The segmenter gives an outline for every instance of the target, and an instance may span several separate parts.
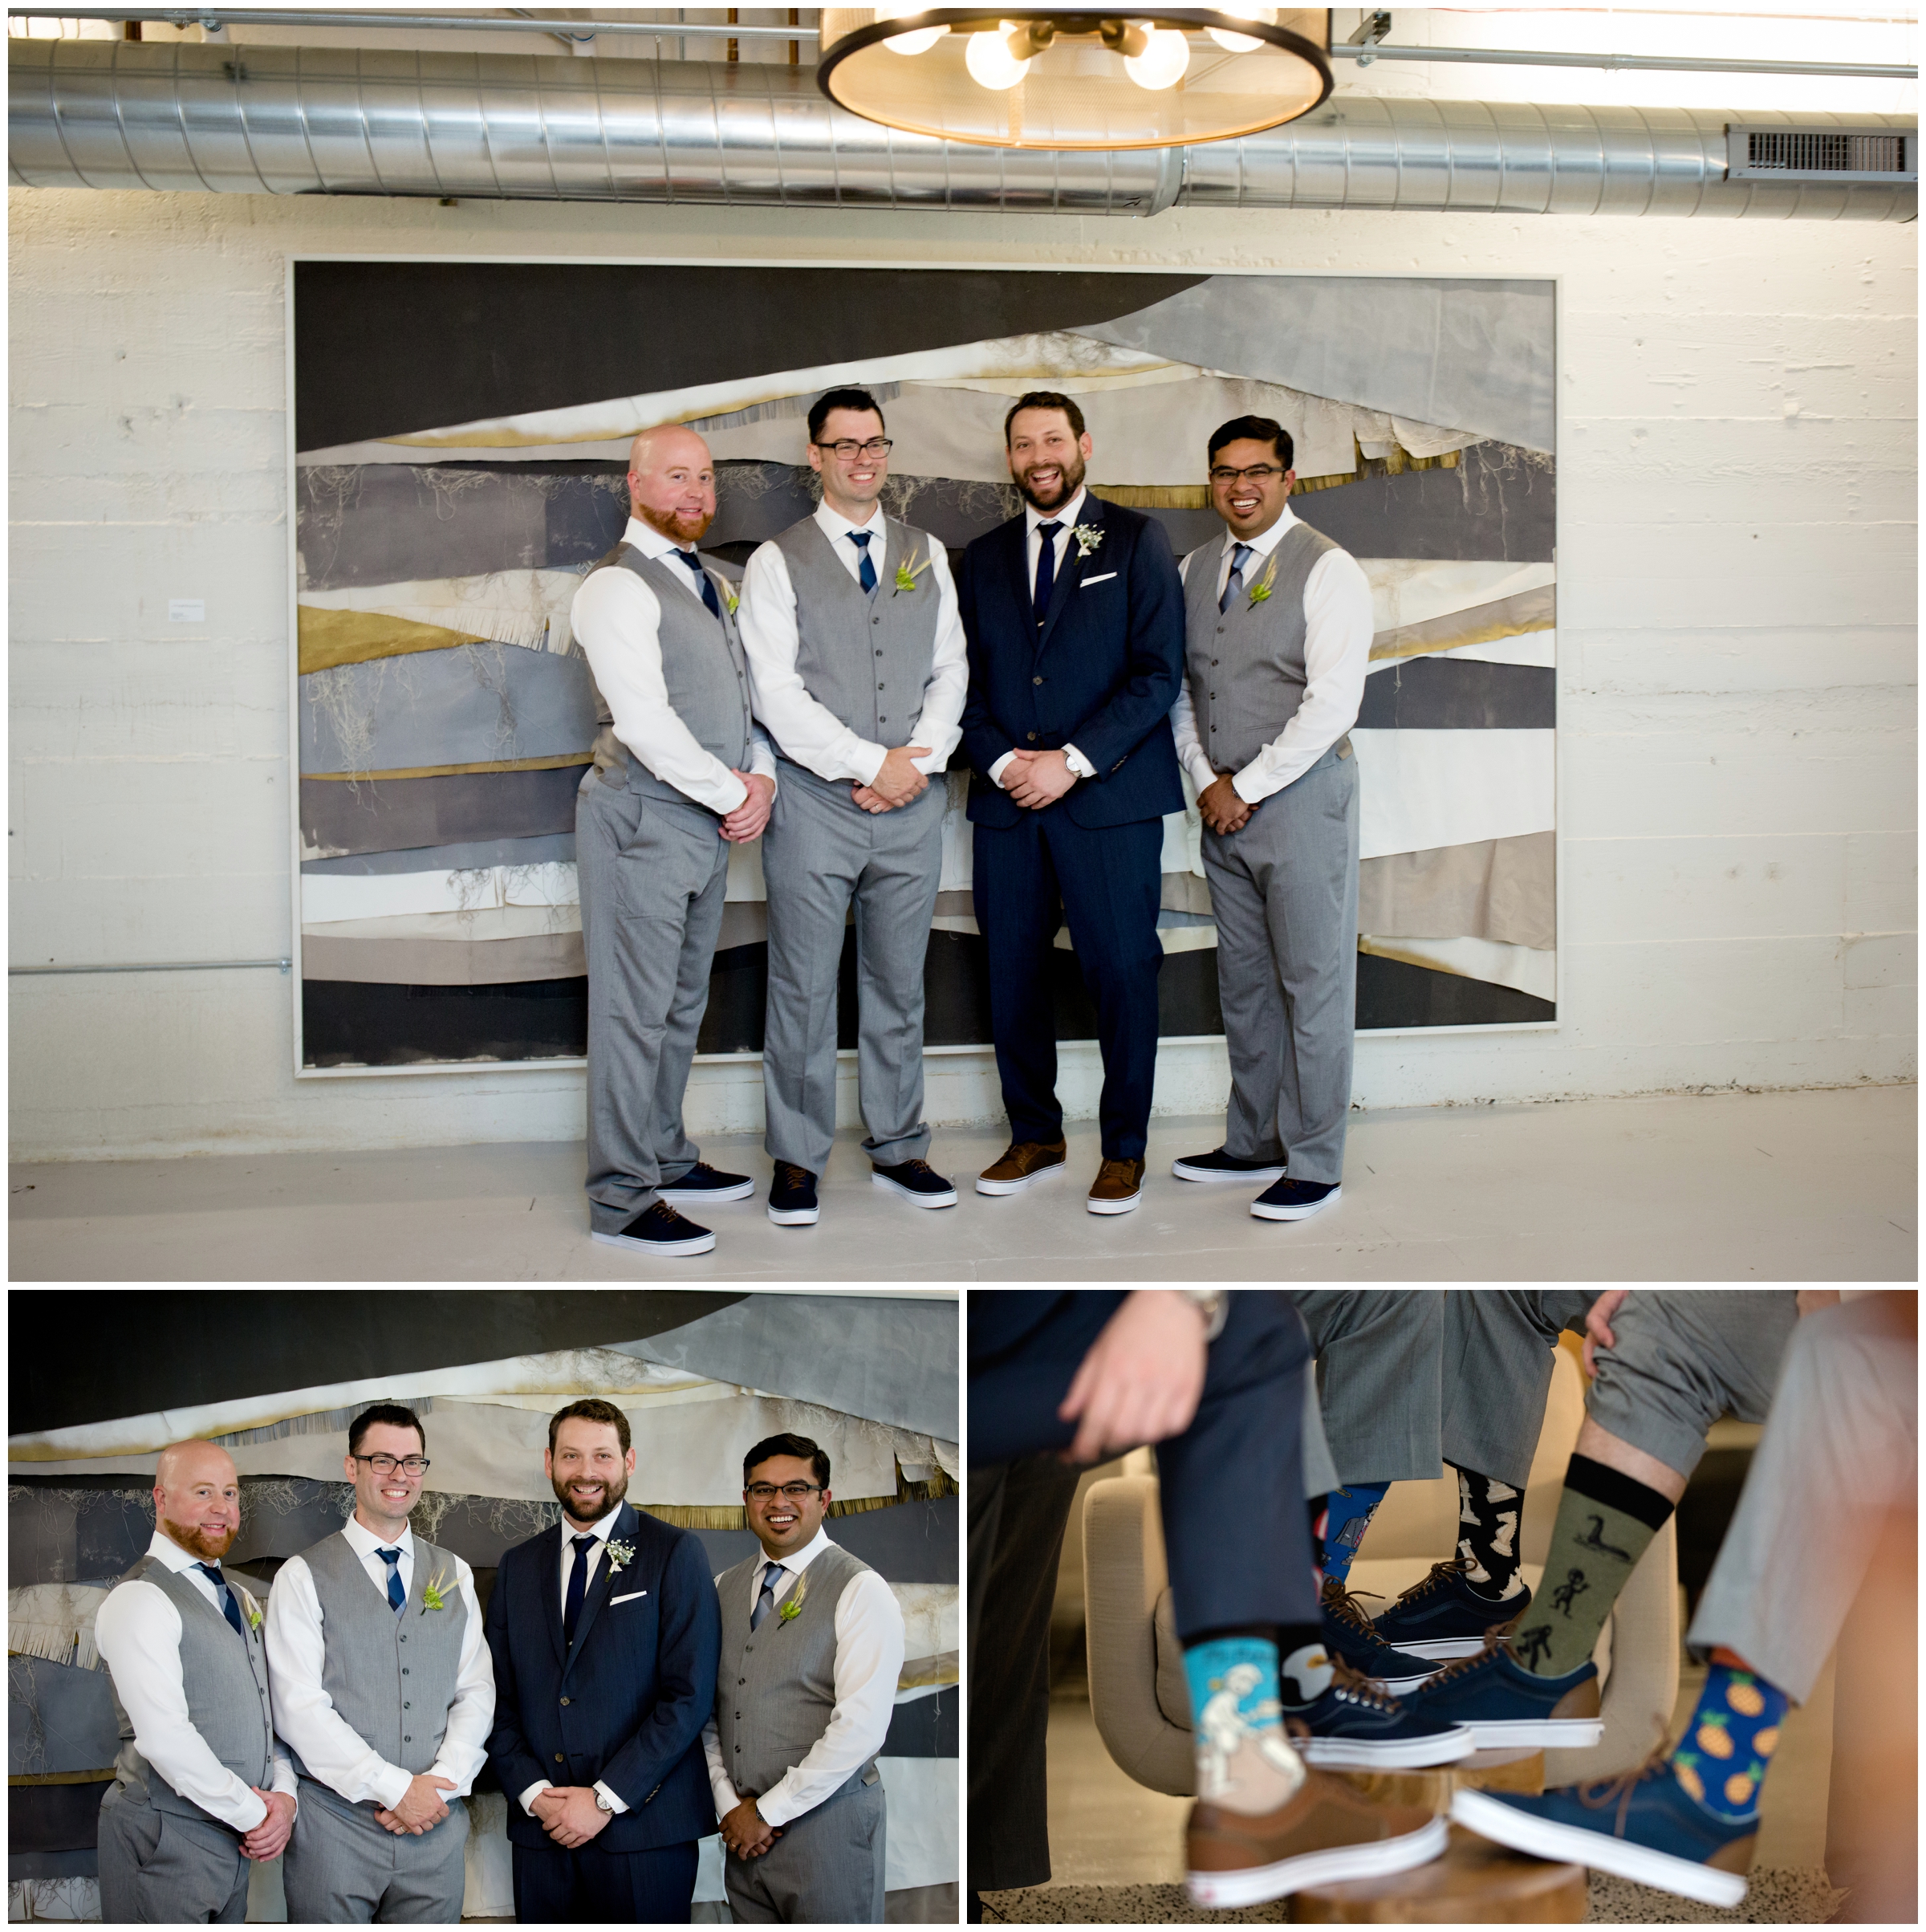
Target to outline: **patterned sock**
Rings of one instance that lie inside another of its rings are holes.
[[[1463,1580],[1478,1595],[1497,1602],[1518,1593],[1522,1491],[1497,1479],[1461,1466],[1457,1470],[1461,1500],[1459,1556],[1467,1565]]]
[[[1790,1703],[1786,1694],[1742,1665],[1717,1661],[1732,1653],[1718,1651],[1684,1736],[1671,1755],[1677,1783],[1699,1806],[1729,1824],[1756,1821],[1759,1792]]]
[[[1303,1767],[1282,1730],[1278,1643],[1254,1637],[1241,1635],[1207,1638],[1185,1649],[1184,1662],[1193,1718],[1193,1744],[1197,1758],[1197,1792],[1200,1799],[1241,1813],[1261,1816],[1288,1800],[1304,1781]]]
[[[1335,1671],[1326,1649],[1321,1625],[1286,1625],[1279,1627],[1280,1698],[1285,1710],[1300,1710],[1315,1702],[1331,1685]]]
[[[1326,1552],[1324,1538],[1328,1523],[1328,1498],[1319,1494],[1306,1499],[1314,1569],[1314,1587],[1321,1596],[1325,1574]]]
[[[1673,1510],[1669,1500],[1626,1474],[1587,1457],[1574,1454],[1570,1460],[1538,1593],[1530,1607],[1531,1627],[1519,1629],[1511,1641],[1518,1661],[1537,1675],[1563,1676],[1589,1661],[1610,1609],[1637,1561]]]
[[[1330,1491],[1327,1499],[1327,1521],[1323,1535],[1324,1550],[1323,1576],[1343,1581],[1375,1512],[1390,1487],[1388,1483],[1355,1483]]]

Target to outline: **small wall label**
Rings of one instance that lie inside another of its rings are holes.
[[[204,599],[175,598],[169,601],[169,620],[173,623],[201,624],[205,622],[205,603]]]

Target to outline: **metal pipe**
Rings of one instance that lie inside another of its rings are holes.
[[[532,18],[288,10],[230,9],[211,6],[190,9],[128,10],[122,7],[66,10],[59,18],[150,21],[185,27],[205,23],[404,29],[408,31],[534,32],[552,35],[572,28],[584,30],[589,35],[633,35],[648,38],[698,37],[816,40],[819,32],[813,27],[717,25],[712,36],[705,23],[685,21],[611,22],[560,15]],[[44,9],[9,8],[8,18],[48,18]]]
[[[1888,220],[1914,217],[1916,185],[1727,179],[1727,115],[1713,110],[1445,101],[1371,95],[1336,98],[1300,120],[1249,137],[1184,148],[1054,153],[949,144],[875,125],[827,102],[807,70],[772,63],[671,63],[497,54],[15,39],[10,41],[10,181],[24,186],[796,206],[948,209],[1146,216],[1170,205]],[[1910,116],[1751,112],[1746,124],[1818,130],[1916,128]]]
[[[1686,71],[1837,78],[1864,78],[1896,81],[1917,80],[1917,66],[1761,61],[1726,59],[1379,45],[1355,47],[1340,43],[1329,48],[1331,57],[1353,59],[1365,67],[1380,59],[1434,63],[1588,68],[1620,71]]]
[[[291,970],[292,958],[285,957],[272,959],[211,962],[149,962],[113,964],[84,964],[11,966],[7,969],[9,976],[36,976],[92,974],[254,969],[274,967],[285,973]]]

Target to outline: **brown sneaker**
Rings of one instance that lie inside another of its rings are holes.
[[[1310,1769],[1302,1788],[1288,1802],[1266,1815],[1245,1816],[1200,1800],[1193,1807],[1187,1832],[1188,1889],[1193,1903],[1212,1910],[1233,1910],[1266,1901],[1314,1885],[1387,1876],[1428,1862],[1446,1850],[1448,1821],[1425,1809],[1369,1800],[1336,1776]]]
[[[1091,1187],[1087,1205],[1092,1214],[1115,1214],[1129,1212],[1138,1206],[1146,1165],[1143,1159],[1119,1160],[1105,1159],[1102,1163],[1097,1177]]]
[[[1066,1142],[1061,1141],[1053,1143],[1014,1142],[1000,1158],[981,1174],[976,1184],[978,1193],[988,1195],[1002,1195],[1018,1193],[1064,1169],[1067,1151]]]

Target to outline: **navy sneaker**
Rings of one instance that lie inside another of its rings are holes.
[[[1475,1657],[1460,1659],[1432,1678],[1408,1699],[1414,1714],[1443,1722],[1468,1724],[1477,1749],[1517,1746],[1533,1749],[1575,1749],[1595,1746],[1603,1735],[1597,1669],[1589,1660],[1571,1673],[1558,1677],[1537,1677],[1518,1662],[1495,1627],[1489,1646]]]
[[[1278,1180],[1250,1204],[1251,1215],[1271,1220],[1289,1221],[1305,1218],[1341,1199],[1340,1184],[1322,1184],[1285,1178]]]
[[[677,1180],[658,1189],[659,1198],[677,1204],[703,1204],[748,1199],[754,1193],[754,1182],[750,1177],[719,1171],[699,1161]]]
[[[779,1161],[775,1163],[766,1210],[771,1222],[781,1226],[814,1225],[819,1217],[815,1174],[797,1165]]]
[[[713,1232],[685,1218],[664,1199],[659,1199],[617,1233],[591,1232],[591,1240],[650,1255],[665,1257],[693,1255],[713,1251],[717,1243]]]
[[[1203,1182],[1270,1181],[1283,1178],[1286,1165],[1282,1159],[1270,1161],[1235,1157],[1222,1148],[1209,1153],[1180,1157],[1172,1162],[1172,1174],[1181,1180]]]
[[[953,1183],[937,1174],[925,1160],[914,1159],[889,1165],[872,1165],[873,1185],[895,1191],[922,1208],[937,1209],[956,1206],[958,1198]]]
[[[1440,1664],[1394,1648],[1382,1640],[1359,1601],[1337,1578],[1326,1578],[1321,1604],[1323,1639],[1327,1649],[1363,1677],[1379,1681],[1392,1694],[1401,1695],[1416,1688],[1442,1668]]]
[[[1433,1766],[1465,1758],[1475,1748],[1471,1730],[1463,1724],[1422,1715],[1351,1669],[1340,1659],[1333,1659],[1334,1681],[1310,1706],[1287,1710],[1287,1715],[1306,1726],[1310,1735],[1298,1745],[1307,1764],[1328,1768],[1390,1769]]]
[[[1530,1605],[1533,1596],[1521,1580],[1516,1593],[1500,1600],[1481,1596],[1465,1580],[1465,1560],[1456,1557],[1435,1564],[1424,1579],[1404,1592],[1375,1620],[1377,1634],[1387,1643],[1416,1657],[1449,1659],[1477,1654],[1485,1646],[1485,1633],[1493,1624],[1510,1624]]]
[[[1552,1789],[1538,1796],[1463,1790],[1453,1796],[1452,1820],[1489,1840],[1546,1859],[1575,1862],[1717,1907],[1735,1908],[1745,1897],[1757,1829],[1757,1817],[1737,1824],[1719,1818],[1692,1800],[1669,1759],[1660,1755],[1620,1779]]]

